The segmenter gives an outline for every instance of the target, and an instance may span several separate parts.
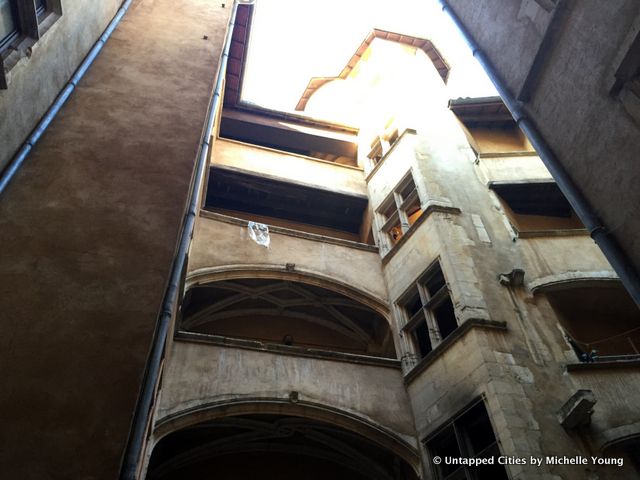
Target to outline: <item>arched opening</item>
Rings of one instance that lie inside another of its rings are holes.
[[[334,480],[418,480],[414,470],[405,460],[365,436],[328,422],[299,416],[267,414],[248,414],[213,419],[176,431],[164,437],[154,448],[150,461],[147,476],[147,480],[192,480],[208,478],[241,480],[246,479],[310,480],[330,478]]]
[[[625,289],[617,282],[584,281],[578,282],[564,283],[548,289],[545,294],[556,313],[562,326],[568,335],[568,339],[580,360],[585,362],[638,358],[640,354],[640,311]]]
[[[629,474],[633,473],[640,474],[640,435],[636,434],[614,442],[606,446],[603,452],[604,456],[614,459],[616,465],[620,467],[624,465],[627,469]]]
[[[190,332],[241,339],[248,339],[284,345],[390,358],[396,358],[391,331],[385,318],[369,306],[342,293],[318,286],[296,281],[267,278],[233,278],[195,286],[188,291],[183,302],[180,330]]]

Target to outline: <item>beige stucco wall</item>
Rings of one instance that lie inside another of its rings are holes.
[[[118,477],[178,239],[205,117],[231,9],[205,0],[135,0],[95,62],[0,198],[0,246],[4,256],[0,267],[0,362],[4,374],[1,405],[0,471],[3,478],[113,479]],[[64,16],[44,37],[30,60],[18,68],[8,91],[0,93],[0,123],[2,159],[21,141],[114,13],[120,1],[63,1]]]
[[[280,233],[270,232],[270,244],[268,248],[259,245],[250,238],[246,224],[234,224],[207,218],[201,216],[195,234],[189,262],[189,276],[205,276],[210,271],[222,273],[226,270],[241,269],[248,271],[271,270],[275,269],[284,270],[287,263],[295,264],[295,272],[303,276],[315,277],[360,291],[379,302],[385,302],[387,297],[386,288],[383,281],[378,253],[370,248],[365,250],[348,246],[326,242],[320,237],[307,236],[306,238]]]
[[[299,402],[317,404],[344,411],[387,429],[411,445],[416,445],[412,417],[399,368],[356,364],[340,361],[282,355],[278,353],[264,352],[179,341],[173,344],[171,358],[166,368],[159,407],[157,413],[157,422],[162,423],[164,418],[195,408],[205,408],[216,404],[241,400],[256,401],[273,399],[288,400],[292,391],[299,392]]]

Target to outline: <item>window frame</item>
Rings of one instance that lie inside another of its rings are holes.
[[[460,325],[451,296],[450,288],[439,260],[437,258],[412,284],[399,298],[395,303],[402,313],[403,319],[402,332],[409,335],[415,353],[421,361],[460,326]],[[451,301],[456,327],[446,335],[442,334],[435,310],[447,300]],[[430,348],[427,352],[423,352],[420,343],[417,332],[422,322],[426,324]],[[443,284],[434,293],[430,292],[426,284],[439,275],[443,276]],[[416,298],[416,291],[421,304],[420,309],[410,316],[407,307],[410,301]]]
[[[10,0],[11,10],[14,22],[15,30],[11,35],[4,40],[0,46],[0,89],[7,89],[10,79],[10,71],[21,59],[32,55],[32,48],[62,14],[61,0]]]
[[[445,462],[435,465],[433,461],[435,454],[439,453],[429,446],[429,443],[434,442],[448,430],[452,430],[460,458],[482,458],[493,449],[497,451],[492,456],[498,456],[502,455],[499,439],[488,411],[484,398],[480,397],[470,403],[464,408],[454,415],[431,434],[422,440],[422,444],[426,451],[429,458],[433,476],[434,479],[442,479],[459,478],[459,474],[463,473],[465,480],[476,480],[478,476],[475,469],[466,465],[460,465],[446,476],[442,471]],[[486,420],[490,426],[493,437],[493,441],[483,448],[478,452],[474,452],[468,431],[468,427],[469,423],[464,423],[465,418],[474,408],[478,408],[482,405],[483,412],[486,416]],[[509,473],[504,465],[502,465],[506,478],[509,478]]]
[[[13,0],[8,0],[9,11],[13,25],[13,30],[6,36],[2,39],[0,39],[0,52],[2,52],[6,49],[10,47],[13,42],[20,36],[20,23],[17,8],[16,2]]]
[[[402,238],[408,233],[413,225],[424,212],[417,187],[411,171],[408,171],[376,210],[376,215],[380,226],[378,230],[380,237],[386,239],[384,244],[390,250],[397,245]],[[407,213],[414,207],[422,213],[411,222],[411,214]],[[408,194],[402,195],[410,185],[413,187],[409,189]]]
[[[380,163],[391,150],[399,140],[401,136],[397,128],[394,129],[382,135],[376,135],[370,145],[370,150],[366,157],[370,159],[370,166],[372,170]]]

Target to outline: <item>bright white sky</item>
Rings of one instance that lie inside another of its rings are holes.
[[[447,89],[450,98],[492,96],[498,94],[471,53],[453,24],[439,8],[435,0],[256,0],[242,94],[243,100],[276,110],[293,111],[311,77],[337,76],[373,27],[432,40],[451,67]]]

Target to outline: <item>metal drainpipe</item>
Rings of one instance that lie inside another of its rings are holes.
[[[561,190],[573,208],[620,278],[622,282],[636,303],[640,306],[640,278],[628,259],[625,253],[598,218],[586,199],[574,183],[572,179],[561,164],[533,122],[522,109],[519,103],[514,99],[486,56],[475,41],[459,18],[444,0],[437,0],[444,12],[448,14],[471,49],[474,57],[478,60],[493,83],[516,122],[526,135]]]
[[[135,413],[128,443],[125,452],[120,476],[120,480],[135,480],[145,441],[146,432],[151,418],[151,411],[160,374],[168,332],[179,295],[182,277],[193,234],[196,219],[199,209],[199,198],[208,165],[207,159],[218,107],[220,103],[223,84],[237,9],[237,2],[234,2],[222,54],[218,68],[216,85],[210,102],[194,177],[191,186],[188,208],[185,217],[179,244],[173,264],[170,278],[163,301],[150,355],[148,360],[143,383]]]
[[[0,195],[2,194],[9,183],[23,164],[33,147],[38,141],[44,132],[46,130],[90,67],[121,20],[131,4],[133,0],[125,0],[110,23],[91,49],[66,85],[42,118],[30,135],[2,173],[0,177]]]

